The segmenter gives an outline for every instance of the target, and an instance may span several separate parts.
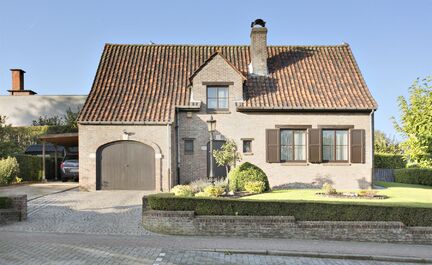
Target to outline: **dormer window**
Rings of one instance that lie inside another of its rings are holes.
[[[207,109],[210,110],[228,110],[228,87],[226,86],[208,86],[207,89]]]

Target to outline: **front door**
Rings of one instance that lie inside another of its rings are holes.
[[[219,166],[216,162],[215,158],[212,155],[213,163],[213,168],[214,176],[217,178],[224,178],[227,176],[226,171],[226,167],[224,166]],[[213,140],[213,150],[220,150],[221,148],[225,142],[224,140]],[[207,175],[209,178],[210,166],[210,152],[208,151],[207,154]],[[207,150],[209,150],[210,150],[210,143],[208,143],[207,146]]]

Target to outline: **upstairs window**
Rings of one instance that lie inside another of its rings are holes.
[[[329,130],[327,129],[322,131],[322,143],[323,147],[322,152],[323,162],[341,161],[348,162],[348,130]]]
[[[214,87],[209,87],[211,86],[207,87],[207,109],[212,110],[228,110],[228,87],[224,86]]]

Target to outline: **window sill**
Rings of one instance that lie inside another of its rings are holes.
[[[281,165],[284,166],[307,166],[310,164],[306,162],[282,162]]]
[[[248,156],[254,155],[254,153],[242,153],[243,155]]]
[[[351,163],[344,162],[340,163],[330,162],[328,163],[322,163],[323,166],[351,166]]]
[[[230,114],[231,112],[227,110],[207,110],[207,113],[210,114]]]

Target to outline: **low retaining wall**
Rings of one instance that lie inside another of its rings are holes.
[[[13,196],[7,197],[10,201],[10,207],[6,209],[0,209],[0,223],[12,222],[17,221],[22,221],[27,219],[27,195],[16,195],[18,196]]]
[[[290,216],[196,216],[193,211],[161,211],[149,210],[143,207],[143,227],[150,231],[164,234],[179,235],[220,236],[262,238],[278,238],[311,239],[342,240],[382,242],[398,242],[424,244],[432,244],[432,227],[406,227],[402,222],[352,222],[346,221],[342,222],[326,221],[296,221],[294,217]]]

